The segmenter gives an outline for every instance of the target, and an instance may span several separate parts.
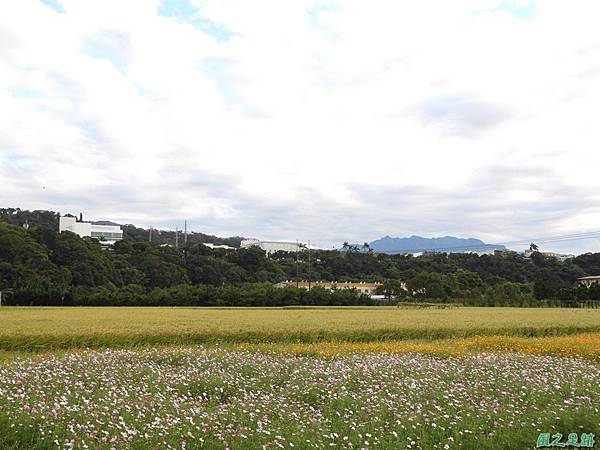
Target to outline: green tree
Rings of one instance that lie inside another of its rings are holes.
[[[13,294],[10,301],[20,304],[59,304],[68,291],[71,280],[71,275],[69,271],[56,266],[49,259],[44,247],[37,243],[23,228],[0,223],[0,289],[12,288]]]

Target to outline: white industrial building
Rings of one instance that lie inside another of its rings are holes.
[[[293,252],[300,251],[308,247],[308,245],[300,242],[282,241],[272,241],[253,239],[246,240],[242,240],[239,248],[248,248],[253,246],[257,246],[263,250],[267,253],[273,253],[279,251],[289,252]],[[313,245],[310,249],[316,249]]]
[[[374,295],[375,291],[382,285],[380,282],[348,282],[326,281],[319,280],[310,282],[305,280],[299,281],[287,280],[274,284],[274,287],[279,288],[292,287],[296,287],[309,290],[311,288],[322,288],[327,290],[346,289],[356,289],[361,293],[367,295]],[[405,284],[402,282],[402,288],[405,289]]]
[[[236,248],[231,246],[225,245],[221,245],[209,243],[202,243],[202,245],[212,249],[218,249],[233,250],[237,250]]]
[[[90,237],[99,240],[102,245],[111,245],[118,241],[123,239],[123,233],[121,227],[117,225],[102,225],[87,221],[83,221],[81,216],[78,218],[71,216],[61,216],[59,220],[59,232],[68,231],[72,232],[82,237]]]
[[[600,276],[587,276],[585,277],[581,277],[577,279],[578,284],[581,285],[585,286],[589,288],[590,287],[594,284],[600,283]]]

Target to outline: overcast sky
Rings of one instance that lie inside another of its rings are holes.
[[[193,230],[224,236],[237,235],[269,239],[309,239],[326,248],[347,241],[362,242],[384,236],[412,235],[476,237],[492,243],[600,230],[600,1],[399,1],[97,0],[11,0],[0,2],[0,206],[83,213],[88,218],[167,228],[182,227],[185,217]],[[600,251],[600,238],[541,246],[543,250]]]

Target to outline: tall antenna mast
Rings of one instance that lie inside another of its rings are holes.
[[[187,245],[187,220],[185,220],[184,223],[184,246]]]
[[[149,230],[149,242],[152,242],[152,227],[150,227]]]
[[[175,231],[175,248],[178,249],[178,242],[179,244],[178,233],[179,231],[177,227]]]

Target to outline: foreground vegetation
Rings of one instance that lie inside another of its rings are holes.
[[[393,307],[327,308],[141,308],[1,307],[0,312],[0,351],[41,351],[53,349],[119,347],[174,344],[253,343],[375,342],[411,339],[425,340],[477,336],[532,336],[567,335],[586,332],[600,332],[600,310],[547,308],[494,308],[406,309]]]
[[[436,308],[424,309],[385,307],[296,308],[139,308],[1,307],[0,320],[0,449],[195,449],[360,448],[371,449],[534,449],[539,433],[600,433],[600,366],[600,310],[541,308]]]
[[[600,400],[600,366],[576,358],[509,355],[486,355],[441,359],[429,356],[377,354],[351,355],[327,359],[267,353],[231,352],[199,348],[128,351],[81,352],[59,359],[51,358],[40,361],[23,360],[0,368],[0,448],[134,448],[206,449],[293,448],[523,449],[534,448],[539,432],[589,433],[600,427],[600,414],[596,405]]]

